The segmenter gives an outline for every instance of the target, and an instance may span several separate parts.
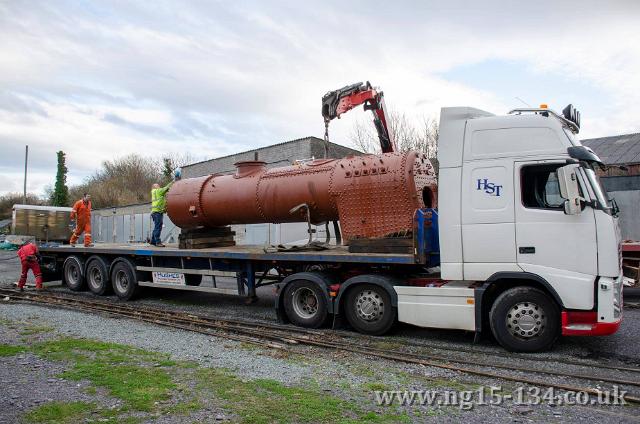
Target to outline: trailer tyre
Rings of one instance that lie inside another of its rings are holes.
[[[81,291],[86,288],[86,284],[85,277],[83,272],[84,268],[82,260],[76,256],[70,256],[64,261],[63,270],[63,275],[64,281],[68,288],[73,291]]]
[[[131,300],[137,295],[139,290],[137,274],[133,266],[129,261],[123,260],[114,265],[111,272],[111,279],[114,292],[121,300]]]
[[[108,266],[105,260],[97,255],[88,260],[86,268],[86,279],[89,290],[93,293],[100,296],[107,294],[111,290],[111,286],[109,277]]]
[[[283,302],[286,314],[291,323],[302,327],[311,328],[318,328],[323,325],[327,318],[328,314],[328,307],[325,293],[322,292],[322,288],[319,285],[307,280],[294,280],[286,286]]]
[[[382,335],[389,331],[395,322],[397,314],[396,308],[392,306],[391,298],[386,289],[380,286],[372,284],[361,284],[349,289],[346,294],[345,304],[344,308],[346,317],[349,323],[353,328],[362,333],[372,335]]]
[[[537,352],[547,350],[553,345],[560,333],[560,313],[557,305],[549,296],[539,289],[528,287],[516,287],[508,290],[499,295],[492,305],[489,315],[489,319],[492,332],[499,344],[509,351],[520,352]]]

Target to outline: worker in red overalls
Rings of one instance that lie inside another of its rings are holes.
[[[27,241],[20,248],[17,252],[21,262],[22,270],[20,279],[18,283],[18,288],[22,291],[24,290],[24,286],[26,282],[28,271],[31,270],[34,275],[36,283],[36,289],[39,290],[43,289],[42,282],[42,276],[40,267],[38,261],[38,248],[34,243]]]
[[[73,222],[75,218],[76,222],[75,228],[71,237],[70,242],[71,246],[75,247],[77,240],[83,232],[85,233],[84,242],[84,247],[90,247],[94,245],[91,242],[91,207],[90,194],[84,193],[83,198],[77,201],[74,205],[71,212],[70,217]]]

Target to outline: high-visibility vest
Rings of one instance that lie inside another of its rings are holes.
[[[155,212],[164,213],[166,210],[166,194],[170,188],[173,183],[174,182],[170,182],[169,184],[164,187],[151,190],[152,207],[150,211]]]

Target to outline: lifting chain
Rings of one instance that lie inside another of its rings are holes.
[[[325,125],[324,142],[324,157],[326,160],[329,156],[329,126],[330,120],[326,119],[324,121]]]

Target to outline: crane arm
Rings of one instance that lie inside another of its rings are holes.
[[[332,119],[339,118],[343,114],[360,105],[364,105],[364,110],[371,110],[374,116],[373,120],[380,142],[381,148],[383,153],[387,153],[397,151],[395,141],[389,129],[386,112],[383,92],[376,90],[367,80],[366,84],[360,83],[356,83],[325,94],[322,99],[322,114],[324,118],[326,127]]]

